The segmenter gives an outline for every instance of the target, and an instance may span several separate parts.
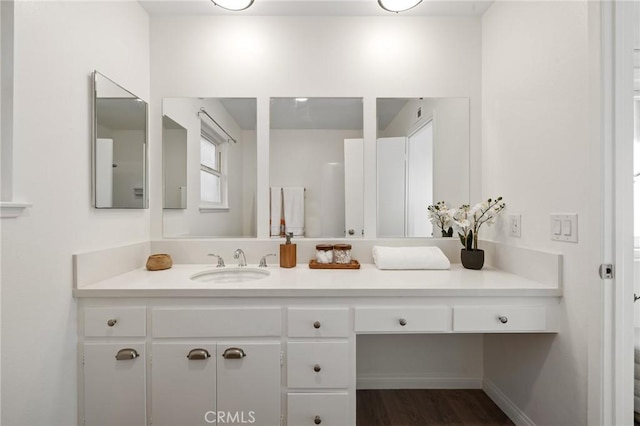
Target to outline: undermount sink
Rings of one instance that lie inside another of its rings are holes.
[[[223,268],[208,270],[196,273],[189,278],[192,280],[200,282],[225,283],[236,283],[253,281],[265,278],[270,275],[269,271],[263,268],[236,267],[238,268]]]

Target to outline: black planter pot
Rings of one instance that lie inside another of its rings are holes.
[[[464,268],[469,269],[475,270],[479,270],[483,268],[484,262],[484,250],[471,250],[461,249],[461,262]]]

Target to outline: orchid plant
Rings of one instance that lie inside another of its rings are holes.
[[[428,214],[430,222],[432,223],[434,227],[438,227],[441,231],[442,237],[453,237],[453,218],[450,213],[451,211],[447,205],[443,200],[433,205],[428,205]]]
[[[506,204],[502,200],[502,196],[494,200],[490,198],[486,201],[477,204],[472,207],[469,205],[464,205],[457,209],[454,209],[451,213],[453,222],[460,231],[459,235],[462,245],[468,250],[478,250],[478,234],[482,225],[486,223],[489,225],[494,223],[496,216],[505,208]]]

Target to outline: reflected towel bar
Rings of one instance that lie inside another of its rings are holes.
[[[227,142],[230,140],[234,142],[234,143],[238,143],[237,142],[220,124],[206,111],[204,107],[201,107],[199,112],[197,113],[198,117],[200,114],[204,114],[220,129],[227,135],[229,139],[228,138]]]

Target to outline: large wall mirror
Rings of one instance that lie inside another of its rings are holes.
[[[424,237],[439,236],[432,228],[427,216],[427,206],[445,200],[452,208],[469,203],[469,157],[470,141],[469,98],[378,98],[377,103],[377,212],[377,236],[381,238],[394,237]]]
[[[170,238],[229,237],[256,237],[256,186],[257,182],[256,165],[256,98],[164,98],[163,103],[162,133],[163,169],[163,236]]]
[[[295,236],[317,238],[360,238],[364,235],[363,220],[363,106],[362,98],[272,98],[270,108],[270,156],[269,161],[270,179],[269,197],[270,237],[282,236],[285,232],[292,232]]]
[[[148,208],[147,173],[147,103],[95,70],[93,74],[94,91],[93,108],[94,116],[93,128],[94,132],[93,149],[93,180],[94,206],[101,209],[120,208]]]

